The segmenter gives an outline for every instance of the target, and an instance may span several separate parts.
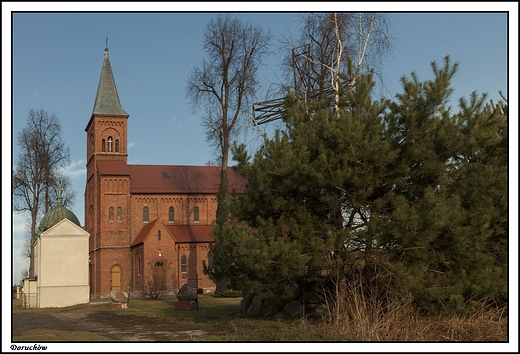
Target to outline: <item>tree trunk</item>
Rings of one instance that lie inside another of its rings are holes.
[[[34,251],[36,240],[38,230],[37,227],[37,222],[38,206],[37,199],[38,198],[34,197],[35,203],[37,205],[33,205],[31,212],[31,228],[30,249],[30,253],[29,262],[30,260],[29,269],[29,275],[28,273],[29,278],[34,278],[35,259],[35,253]]]
[[[228,168],[229,144],[228,139],[224,138],[222,145],[222,156],[220,176],[220,184],[218,193],[217,198],[217,203],[216,220],[217,224],[221,225],[228,221],[229,216],[228,197]]]

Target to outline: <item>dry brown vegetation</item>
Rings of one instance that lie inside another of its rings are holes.
[[[361,292],[355,287],[349,287],[349,299],[340,318],[330,316],[318,321],[307,318],[297,320],[283,319],[274,320],[246,318],[239,311],[239,299],[218,298],[208,295],[200,295],[201,310],[195,311],[175,311],[174,306],[175,299],[167,298],[154,301],[143,299],[132,299],[127,310],[109,310],[107,304],[93,305],[88,304],[59,309],[22,309],[20,300],[13,300],[13,316],[17,324],[16,316],[47,315],[47,319],[28,326],[14,325],[13,341],[128,341],[156,341],[233,342],[508,342],[508,321],[506,308],[482,306],[469,316],[450,316],[426,317],[420,316],[409,298],[388,298],[383,302]],[[189,329],[206,335],[187,338],[179,335]],[[67,323],[66,319],[75,319],[75,315],[82,319]]]
[[[507,307],[480,303],[474,303],[475,311],[467,315],[451,315],[421,316],[417,307],[413,305],[411,296],[402,296],[394,295],[390,292],[374,292],[370,294],[363,290],[359,282],[350,282],[346,289],[347,299],[343,305],[343,311],[339,312],[339,316],[329,316],[329,323],[334,323],[333,330],[339,334],[347,334],[354,341],[363,341],[375,342],[380,341],[423,342],[508,342],[508,324]]]

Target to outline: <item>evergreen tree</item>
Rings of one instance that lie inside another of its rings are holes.
[[[452,65],[447,57],[442,68],[432,63],[434,79],[422,82],[413,72],[411,78],[402,77],[403,93],[397,95],[395,101],[372,101],[372,74],[361,76],[353,89],[343,80],[339,108],[332,108],[324,99],[303,103],[293,96],[287,95],[285,106],[285,129],[266,141],[251,159],[244,146],[233,146],[233,154],[238,163],[236,170],[249,180],[244,195],[234,200],[231,224],[226,226],[227,241],[214,249],[215,269],[230,277],[235,286],[245,294],[279,295],[295,286],[303,292],[320,282],[335,296],[338,304],[347,300],[342,292],[349,278],[357,274],[367,291],[375,290],[381,281],[391,285],[386,289],[403,294],[412,294],[417,304],[426,311],[453,310],[461,312],[474,299],[507,299],[507,103],[485,104],[485,96],[472,95],[469,101],[460,99],[460,112],[453,114],[448,104],[451,93],[450,81],[456,72],[458,64]]]
[[[397,95],[397,102],[391,103],[386,135],[398,152],[393,177],[393,188],[379,203],[379,213],[386,222],[380,230],[386,243],[393,244],[386,266],[394,275],[395,284],[400,291],[413,293],[417,302],[426,310],[449,310],[462,311],[468,300],[478,298],[506,298],[507,248],[507,135],[507,114],[502,103],[497,106],[484,104],[485,96],[472,95],[469,103],[464,99],[460,99],[460,113],[452,114],[447,104],[451,93],[450,80],[456,72],[458,66],[451,64],[448,56],[442,68],[432,63],[435,80],[420,82],[414,73],[411,80],[402,78],[404,93]]]
[[[372,75],[361,77],[353,91],[345,85],[340,114],[327,103],[319,99],[310,106],[302,103],[292,96],[288,96],[285,110],[287,127],[285,131],[278,131],[272,140],[266,140],[264,145],[255,155],[251,164],[243,147],[235,147],[234,154],[238,162],[237,171],[248,178],[248,188],[234,208],[234,229],[243,221],[248,225],[250,236],[262,240],[261,244],[264,249],[261,253],[270,257],[269,266],[263,277],[256,280],[263,284],[262,292],[278,294],[295,284],[303,291],[307,289],[324,274],[344,274],[340,271],[348,263],[352,263],[353,251],[361,249],[370,252],[374,242],[366,231],[370,220],[370,205],[386,188],[386,167],[391,160],[390,144],[379,137],[383,128],[382,115],[386,106],[386,101],[372,102],[370,97],[373,86]],[[249,268],[240,268],[236,276],[249,279],[259,274]],[[236,231],[236,239],[244,240],[243,227]],[[238,260],[228,258],[227,262],[238,264]],[[243,288],[247,293],[252,288]]]

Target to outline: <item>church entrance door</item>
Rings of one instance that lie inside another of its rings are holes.
[[[166,269],[163,262],[161,261],[157,261],[153,270],[153,279],[156,290],[161,291],[166,290]]]
[[[120,289],[121,285],[121,268],[118,266],[114,266],[111,271],[111,290],[122,290]]]

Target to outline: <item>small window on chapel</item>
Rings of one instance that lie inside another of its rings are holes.
[[[108,152],[112,152],[113,151],[112,148],[113,140],[111,136],[109,137],[108,138]]]
[[[118,222],[122,222],[122,209],[123,208],[119,207],[117,209],[117,220]]]
[[[117,138],[115,141],[115,151],[116,153],[119,152],[119,141]]]
[[[102,152],[105,152],[105,139],[102,139]]]
[[[114,209],[115,208],[111,207],[109,209],[109,222],[113,222],[114,220]]]
[[[158,230],[158,239],[160,242],[161,238],[161,232],[162,231]]]
[[[149,220],[149,212],[148,207],[145,206],[143,209],[143,222],[148,222]]]

